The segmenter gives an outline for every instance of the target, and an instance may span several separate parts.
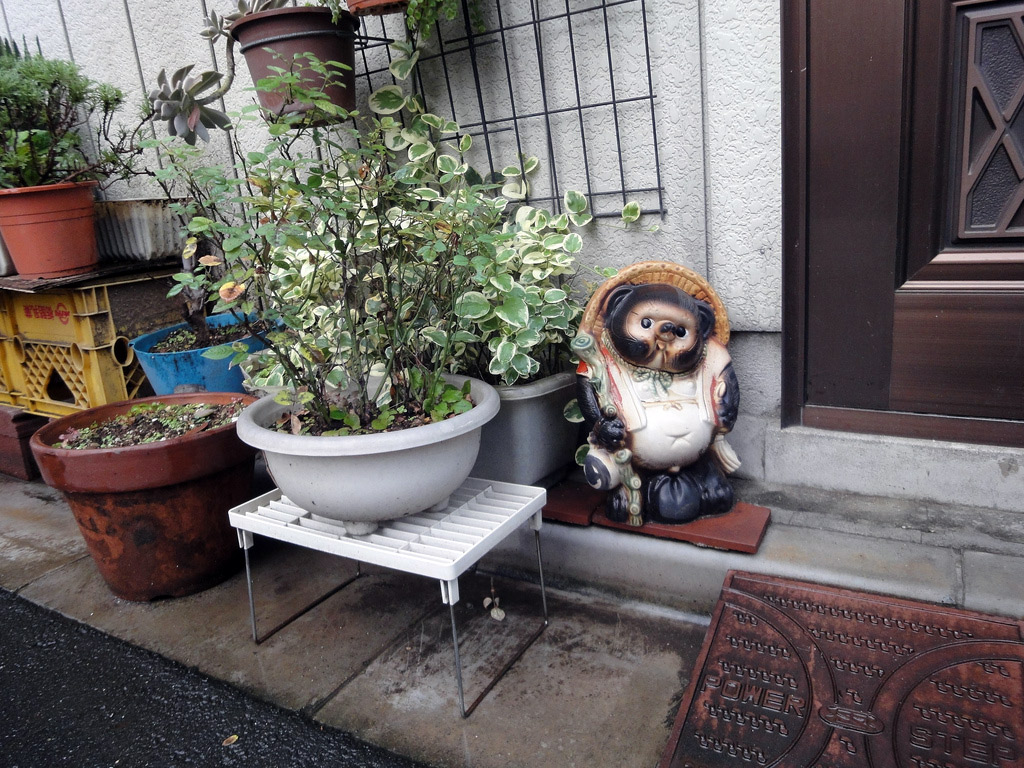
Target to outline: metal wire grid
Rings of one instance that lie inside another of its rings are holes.
[[[430,109],[450,117],[476,139],[470,159],[475,168],[493,173],[513,164],[522,167],[523,155],[539,157],[541,170],[530,179],[529,201],[561,207],[563,193],[571,188],[586,194],[596,217],[618,216],[625,202],[638,201],[644,214],[665,214],[657,134],[646,0],[534,0],[526,1],[478,0],[486,29],[472,28],[467,0],[463,0],[462,19],[440,23],[427,44],[414,85]],[[367,38],[356,71],[362,87],[370,91],[395,82],[388,69],[392,56],[383,38],[402,36],[401,16],[364,18],[363,35]]]

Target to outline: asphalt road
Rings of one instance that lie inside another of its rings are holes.
[[[233,688],[152,653],[130,645],[0,590],[0,768],[163,768],[227,766],[289,768],[340,766],[347,768],[427,768],[359,741],[353,737],[251,697]]]

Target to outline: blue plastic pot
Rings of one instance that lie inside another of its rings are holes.
[[[145,334],[130,342],[156,395],[165,395],[183,391],[244,392],[242,384],[243,375],[239,366],[229,367],[230,358],[214,360],[202,356],[207,348],[182,352],[160,353],[150,352],[151,348],[175,331],[187,327],[188,323],[182,323]],[[208,317],[208,326],[217,327],[237,324],[236,318],[229,314]],[[266,346],[260,341],[250,337],[241,341],[253,352]]]

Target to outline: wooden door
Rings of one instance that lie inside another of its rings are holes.
[[[785,317],[784,376],[785,421],[819,426],[1024,446],[1024,3],[965,0],[783,0]]]

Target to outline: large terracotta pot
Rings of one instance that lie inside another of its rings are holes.
[[[138,403],[157,401],[171,403],[197,402],[222,403],[238,398],[250,404],[255,398],[227,393],[201,393],[155,397],[100,406],[58,419],[38,430],[30,442],[44,482],[62,491],[74,515],[95,564],[112,591],[126,600],[142,601],[165,596],[183,596],[213,586],[231,575],[241,563],[237,537],[228,522],[227,510],[250,498],[255,450],[238,440],[234,424],[169,440],[124,448],[71,450],[52,446],[68,428],[87,426],[125,412]]]
[[[334,104],[351,111],[355,106],[354,41],[360,23],[347,12],[334,25],[331,11],[321,7],[287,7],[245,15],[232,24],[230,33],[239,44],[254,83],[275,74],[272,68],[288,68],[296,56],[312,53],[322,62],[338,62],[348,66],[343,69],[335,67],[332,82],[324,91]],[[276,114],[305,111],[309,105],[289,101],[287,92],[260,90],[258,94],[261,106]],[[323,87],[324,78],[299,63],[305,89],[316,90]]]
[[[96,268],[98,257],[94,228],[94,210],[93,189],[98,182],[89,181],[7,189],[0,189],[0,231],[17,273],[27,278],[50,278],[87,272]]]
[[[312,436],[285,434],[268,428],[289,406],[278,404],[270,394],[245,409],[237,422],[240,439],[264,452],[269,472],[285,497],[314,515],[342,523],[350,535],[370,534],[382,521],[411,515],[445,502],[470,474],[479,450],[481,428],[497,414],[501,403],[494,389],[482,381],[472,380],[471,396],[475,406],[469,411],[437,423],[391,432],[346,436]],[[448,380],[460,387],[466,377],[451,376]]]

